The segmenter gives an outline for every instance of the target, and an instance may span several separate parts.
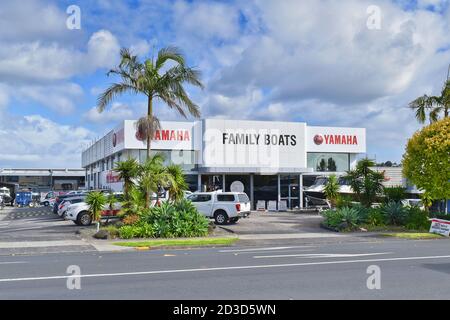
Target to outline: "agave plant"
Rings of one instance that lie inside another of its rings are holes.
[[[391,202],[388,203],[382,206],[381,211],[382,213],[385,217],[387,223],[393,225],[400,225],[405,221],[407,213],[406,210],[401,203]]]

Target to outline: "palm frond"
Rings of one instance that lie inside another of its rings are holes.
[[[170,47],[163,48],[159,50],[155,65],[156,70],[159,70],[167,61],[171,60],[177,63],[181,66],[185,66],[185,59],[179,48],[174,46],[168,46]]]
[[[108,87],[105,91],[101,93],[97,100],[97,108],[99,112],[103,112],[106,107],[107,106],[118,96],[119,96],[127,92],[132,93],[138,93],[138,92],[137,88],[129,84],[125,83],[114,83]]]

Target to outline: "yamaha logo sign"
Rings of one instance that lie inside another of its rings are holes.
[[[325,142],[326,145],[358,145],[358,140],[356,135],[334,134],[325,134],[327,135],[316,134],[313,139],[315,144],[317,145],[321,145]]]
[[[321,145],[323,143],[324,139],[322,135],[315,135],[313,139],[315,144],[317,145]]]

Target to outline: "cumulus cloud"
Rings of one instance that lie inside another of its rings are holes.
[[[4,110],[0,109],[0,144],[5,152],[0,155],[0,167],[19,167],[23,166],[30,167],[80,167],[81,157],[81,153],[83,146],[87,146],[93,135],[90,131],[82,127],[76,126],[62,125],[45,118],[39,115],[19,116],[11,117]]]
[[[93,107],[83,115],[83,118],[88,121],[94,123],[99,123],[103,124],[108,123],[117,123],[123,120],[131,120],[136,118],[135,112],[128,106],[121,103],[113,103],[113,105],[105,110],[101,113],[99,113],[96,107]]]
[[[8,81],[8,83],[38,83],[69,79],[73,76],[92,72],[99,68],[105,68],[114,66],[118,59],[118,55],[120,48],[118,41],[108,30],[101,30],[93,33],[87,44],[87,50],[85,51],[60,46],[58,43],[44,44],[38,41],[0,45],[0,81]]]

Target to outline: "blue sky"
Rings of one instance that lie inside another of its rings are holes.
[[[146,0],[121,1],[105,0],[83,1],[6,0],[0,3],[0,145],[0,167],[80,167],[80,150],[93,139],[99,137],[123,119],[137,118],[146,110],[143,97],[125,96],[119,99],[100,116],[95,109],[97,95],[115,79],[106,77],[106,71],[118,63],[118,52],[121,47],[128,47],[141,56],[148,56],[161,47],[175,45],[182,48],[190,65],[202,70],[205,91],[189,88],[190,95],[200,106],[204,117],[293,121],[305,121],[311,125],[348,126],[367,127],[368,155],[380,161],[400,161],[408,137],[420,127],[407,107],[409,101],[423,94],[438,94],[445,79],[450,58],[450,12],[448,0],[383,1],[275,0],[226,1]],[[81,30],[69,30],[66,26],[68,5],[78,5],[81,10]],[[372,30],[367,27],[369,5],[378,5],[381,15],[380,29]],[[157,103],[156,108],[159,118],[169,120],[181,119],[163,105]]]

